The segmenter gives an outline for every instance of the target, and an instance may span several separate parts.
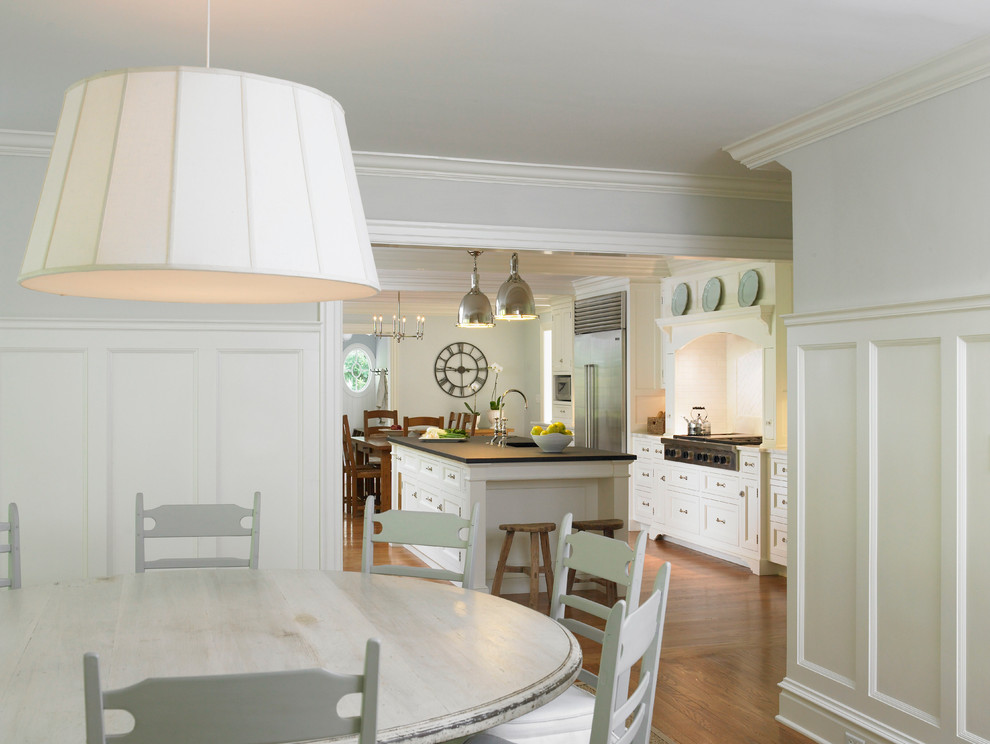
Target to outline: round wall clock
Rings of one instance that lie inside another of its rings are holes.
[[[704,311],[709,312],[717,309],[721,301],[722,287],[719,277],[711,277],[707,282],[704,288],[702,296],[702,307]]]
[[[435,359],[435,378],[439,387],[451,396],[462,398],[469,397],[484,386],[488,376],[488,364],[485,355],[478,347],[466,342],[455,342],[443,348]]]

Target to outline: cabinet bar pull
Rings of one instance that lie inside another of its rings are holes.
[[[433,470],[432,466],[426,466],[425,465],[424,470],[428,472],[432,472]]]
[[[679,508],[679,512],[686,515],[689,513],[688,511],[681,508]]]
[[[447,474],[447,478],[451,480],[455,480],[456,478],[457,477],[453,474],[449,473]]]
[[[726,524],[725,520],[717,518],[715,519],[716,523],[717,523],[724,524],[722,525]]]
[[[718,487],[725,488],[726,486],[726,484],[725,483],[717,482],[717,480],[715,484],[717,488]]]
[[[682,475],[678,475],[679,479],[686,480],[688,480],[688,476]]]

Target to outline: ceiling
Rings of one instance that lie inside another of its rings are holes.
[[[779,173],[749,172],[720,148],[990,33],[990,2],[983,0],[448,0],[212,0],[210,64],[307,83],[334,96],[345,108],[352,147],[357,151],[749,178],[779,177]],[[77,80],[107,69],[156,65],[206,65],[207,0],[33,0],[0,3],[0,129],[54,132],[64,89]],[[642,275],[647,260],[651,274],[668,275],[670,268],[663,258],[613,257],[562,262],[527,253],[521,272],[542,295],[551,294],[579,270]],[[470,266],[462,252],[457,272],[434,272],[421,291],[467,291]],[[507,256],[492,255],[482,260],[482,286],[492,296],[507,272]],[[405,268],[396,249],[377,248],[382,278]],[[419,269],[451,257],[438,252],[402,250]]]

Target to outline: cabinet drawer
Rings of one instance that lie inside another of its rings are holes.
[[[771,454],[770,474],[770,478],[786,480],[787,476],[787,456],[782,454]]]
[[[759,477],[760,473],[760,456],[758,452],[754,453],[745,452],[741,452],[739,459],[739,470],[741,475],[747,476]]]
[[[459,468],[454,466],[442,465],[443,478],[443,482],[446,487],[456,490],[460,490],[463,482],[463,471]]]
[[[633,505],[633,515],[636,520],[645,524],[649,524],[653,521],[654,509],[653,496],[648,492],[644,492],[636,488],[633,495],[634,502]]]
[[[633,443],[631,453],[637,456],[637,463],[645,459],[648,460],[652,458],[653,448],[649,441],[647,441],[641,438],[633,438]]]
[[[443,498],[433,491],[428,489],[419,489],[419,502],[422,508],[426,510],[443,511]]]
[[[702,534],[706,537],[728,545],[739,546],[739,513],[738,506],[706,499],[702,499],[701,504],[703,525],[702,526]]]
[[[771,540],[769,550],[771,560],[782,565],[786,565],[787,555],[787,529],[786,524],[775,522],[770,523]]]
[[[699,488],[699,473],[698,469],[670,467],[667,473],[667,484],[671,487],[692,491],[697,491]]]
[[[788,517],[787,508],[787,501],[788,497],[786,487],[781,487],[775,484],[770,484],[770,494],[771,498],[770,505],[770,515],[771,519],[779,520],[786,523]]]
[[[396,449],[394,457],[398,468],[401,472],[418,472],[420,463],[418,457],[407,450]]]
[[[693,534],[699,534],[699,506],[697,498],[683,497],[671,493],[668,500],[669,508],[667,523],[668,529],[672,532],[676,531]]]
[[[738,496],[739,490],[739,480],[737,476],[722,474],[721,473],[715,474],[706,472],[702,475],[701,482],[701,490],[714,495],[725,496]]]
[[[429,478],[440,479],[442,478],[443,467],[439,461],[431,458],[424,457],[420,459],[420,473]]]
[[[655,477],[655,472],[648,462],[644,463],[638,460],[632,463],[633,484],[635,489],[644,489],[648,490],[652,489]]]
[[[660,443],[652,445],[652,455],[655,461],[658,462],[664,459],[664,446]]]
[[[569,428],[572,418],[572,405],[565,403],[553,403],[552,412],[553,423],[558,421],[568,425]]]

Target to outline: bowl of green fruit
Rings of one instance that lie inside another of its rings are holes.
[[[550,453],[561,453],[573,440],[573,432],[567,429],[563,423],[559,422],[555,422],[545,429],[537,425],[531,431],[531,435],[533,439],[543,452]]]

